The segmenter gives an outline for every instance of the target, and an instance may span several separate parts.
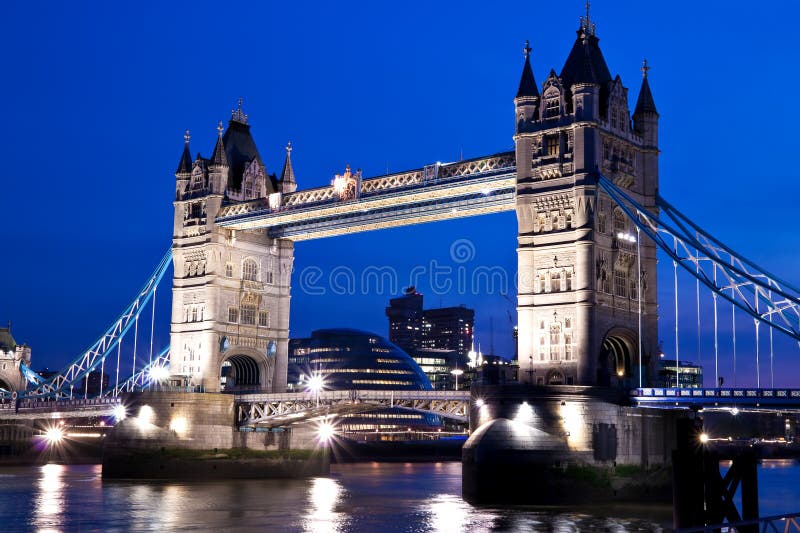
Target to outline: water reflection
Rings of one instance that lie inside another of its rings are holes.
[[[577,509],[568,508],[547,510],[527,507],[486,507],[470,505],[461,498],[461,464],[447,462],[420,464],[390,464],[382,463],[335,465],[332,476],[297,480],[249,480],[188,483],[102,480],[99,466],[50,466],[0,469],[0,532],[25,530],[40,531],[224,531],[355,532],[405,533],[473,531],[535,532],[658,531],[672,520],[669,506],[619,508],[611,506]],[[798,511],[800,467],[791,461],[766,461],[759,469],[760,508],[763,516]]]
[[[39,468],[39,478],[34,508],[33,524],[39,532],[50,532],[61,531],[57,528],[61,522],[61,516],[64,511],[65,494],[63,477],[66,467],[62,465],[48,464]]]
[[[336,509],[342,498],[343,490],[339,481],[329,478],[312,478],[309,493],[309,512],[305,519],[304,530],[312,532],[337,532],[343,530],[344,523],[343,514]]]
[[[438,494],[429,502],[427,511],[431,514],[431,521],[432,531],[439,532],[458,532],[465,531],[471,507],[460,498],[449,494]]]

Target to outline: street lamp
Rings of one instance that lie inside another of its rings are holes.
[[[642,276],[641,267],[640,244],[640,230],[638,226],[636,228],[636,236],[626,233],[621,232],[617,234],[618,239],[636,243],[637,253],[636,267],[637,283],[637,296],[638,318],[638,355],[639,377],[639,388],[643,388],[642,363],[642,295],[641,280]]]
[[[455,376],[455,383],[454,390],[458,390],[458,376],[463,375],[464,371],[460,369],[457,368],[450,371],[451,374]]]
[[[307,382],[307,389],[315,395],[316,401],[316,407],[319,407],[319,394],[323,387],[323,379],[321,375],[317,374],[312,374],[314,375],[310,376]]]

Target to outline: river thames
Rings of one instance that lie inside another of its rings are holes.
[[[457,462],[434,463],[373,463],[334,465],[330,476],[303,480],[258,480],[187,483],[101,480],[100,465],[55,465],[0,468],[0,531],[72,532],[77,531],[162,531],[413,532],[510,531],[514,532],[635,531],[666,531],[671,521],[670,506],[639,506],[568,509],[542,509],[530,507],[482,507],[470,505],[461,498],[461,464]],[[758,468],[762,516],[800,510],[800,466],[792,461],[770,461]]]

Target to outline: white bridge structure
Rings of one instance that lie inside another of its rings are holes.
[[[317,393],[307,392],[294,393],[236,394],[237,425],[241,428],[266,428],[286,425],[315,418],[337,416],[367,412],[378,409],[397,408],[432,414],[464,423],[468,421],[470,397],[469,391],[395,391],[352,390],[348,391],[322,391]]]

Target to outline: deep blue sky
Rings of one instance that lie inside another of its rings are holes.
[[[88,345],[127,303],[171,241],[174,176],[186,128],[192,130],[192,151],[210,155],[217,121],[227,120],[238,96],[243,96],[254,136],[270,172],[281,172],[285,141],[292,140],[294,168],[301,188],[324,185],[347,164],[363,169],[366,176],[481,155],[513,148],[513,99],[521,72],[523,40],[531,39],[535,77],[540,84],[552,67],[559,72],[574,39],[584,2],[473,2],[337,3],[323,6],[288,2],[129,2],[68,3],[7,1],[0,8],[0,43],[4,52],[4,81],[0,86],[4,125],[1,129],[3,258],[0,262],[0,323],[12,319],[15,338],[33,347],[34,366],[62,366]],[[661,194],[727,243],[778,274],[800,284],[796,201],[800,187],[795,138],[799,121],[796,36],[787,22],[800,19],[800,4],[784,1],[758,5],[730,2],[625,2],[595,2],[592,14],[609,68],[629,87],[632,106],[639,89],[641,58],[649,58],[651,85],[661,117]],[[513,213],[300,243],[296,247],[296,273],[315,265],[327,276],[339,265],[361,272],[368,265],[394,265],[402,285],[415,265],[456,265],[449,256],[452,242],[468,238],[477,252],[467,268],[497,265],[515,272],[516,221]],[[293,335],[306,335],[314,328],[347,325],[386,333],[383,310],[391,293],[313,296],[299,289],[295,274],[291,323]],[[434,295],[431,287],[420,284],[429,305],[465,304],[476,308],[479,339],[485,351],[490,344],[490,317],[494,321],[495,352],[511,355],[509,302],[497,293]],[[796,383],[798,346],[776,337],[778,383]],[[662,289],[662,340],[672,347],[673,311]],[[691,329],[683,336],[682,354],[694,360],[697,334]],[[169,327],[165,313],[156,335],[166,342]],[[739,382],[755,381],[741,364]],[[693,309],[688,305],[685,322],[694,323]]]

